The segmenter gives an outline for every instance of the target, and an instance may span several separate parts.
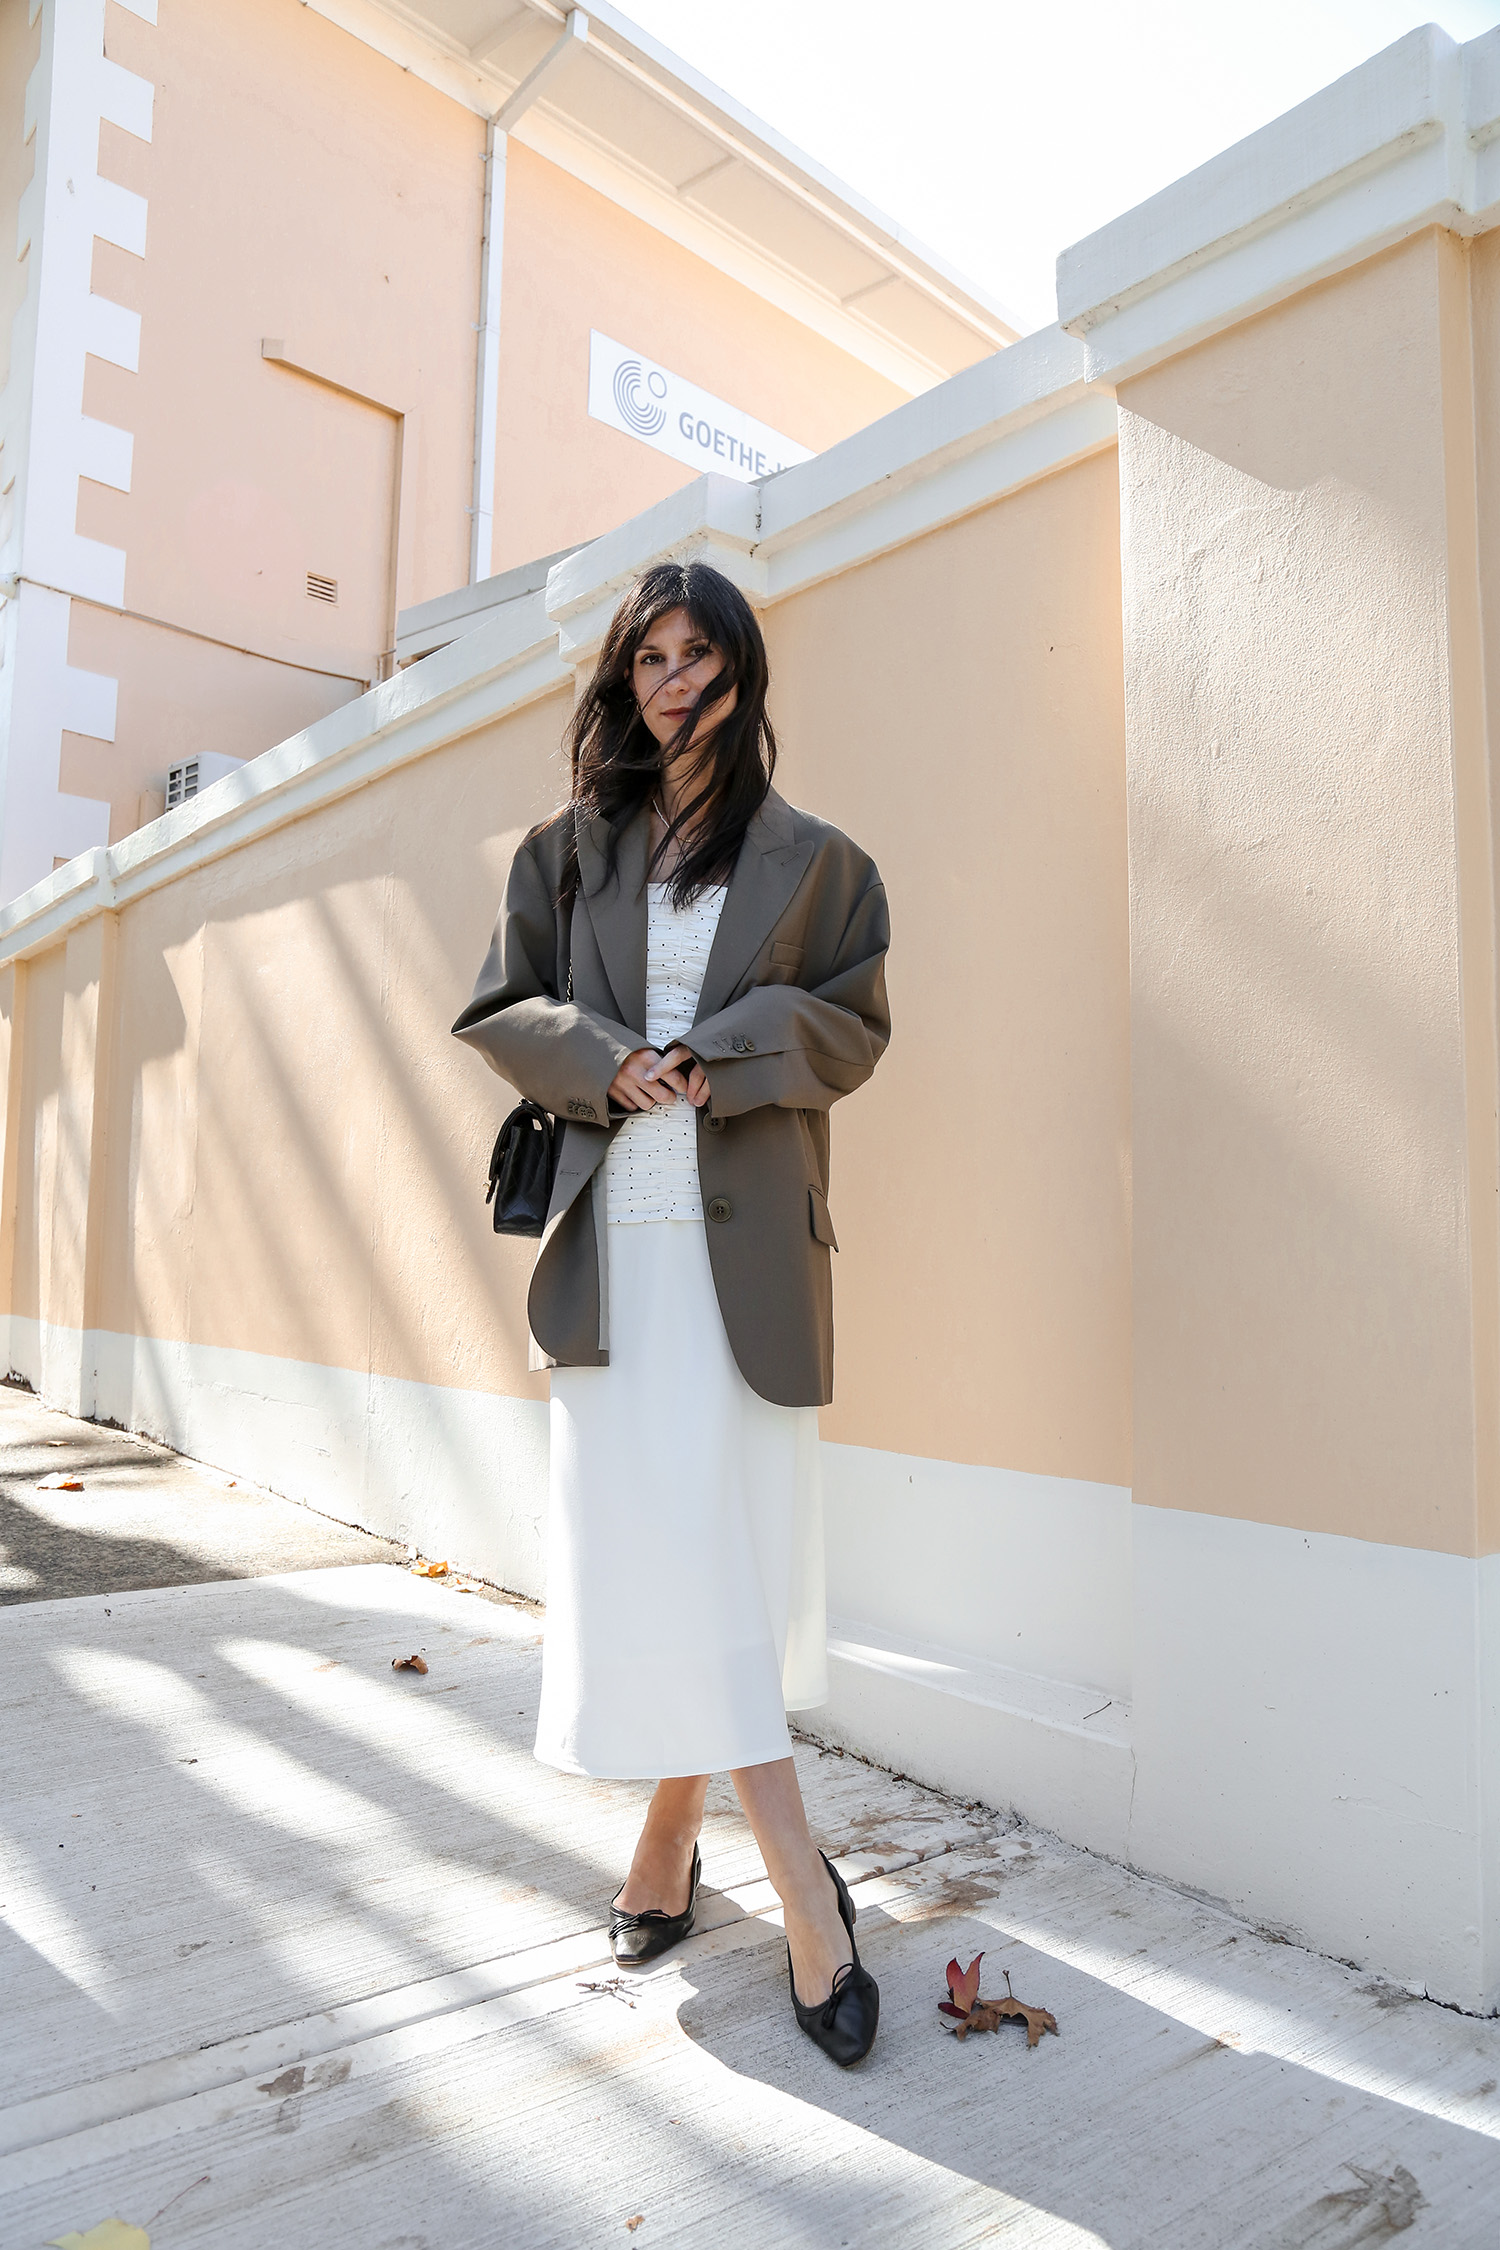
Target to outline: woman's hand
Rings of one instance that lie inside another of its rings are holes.
[[[669,1073],[672,1082],[696,1109],[707,1105],[711,1091],[707,1077],[702,1067],[685,1047],[675,1045],[662,1059],[658,1076]],[[691,1065],[684,1082],[681,1073],[684,1065]]]
[[[702,1107],[709,1098],[709,1083],[700,1065],[696,1064],[687,1049],[677,1046],[664,1056],[649,1047],[634,1051],[621,1065],[608,1089],[608,1100],[617,1107],[640,1113],[659,1105],[665,1106],[681,1096],[697,1107]],[[692,1063],[691,1070],[685,1078],[680,1065]]]

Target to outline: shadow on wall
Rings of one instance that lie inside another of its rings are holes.
[[[471,988],[504,880],[493,834],[455,820],[441,895],[465,903],[462,914],[431,913],[400,820],[373,812],[379,786],[353,840],[346,834],[317,866],[285,856],[271,877],[254,854],[240,873],[240,900],[218,893],[200,929],[201,993],[190,1025],[168,972],[155,968],[149,1036],[116,1100],[133,1104],[129,1180],[114,1171],[116,1315],[107,1325],[147,1336],[159,1331],[152,1300],[185,1303],[189,1340],[330,1367],[396,1373],[439,1385],[532,1392],[525,1380],[525,1248],[495,1241],[482,1203],[489,1139],[513,1096],[449,1041],[448,1026]],[[141,1110],[165,1099],[189,1106],[175,1154],[150,1144]],[[188,1058],[174,1083],[143,1096],[143,1073],[168,1046],[167,1017]],[[128,984],[121,1002],[133,1027],[138,1001]],[[156,940],[144,934],[130,954],[146,956]]]

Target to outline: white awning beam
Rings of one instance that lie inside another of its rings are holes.
[[[492,123],[497,132],[508,133],[530,107],[548,82],[580,46],[587,43],[589,35],[589,15],[581,8],[574,8],[568,13],[562,34],[494,116]]]

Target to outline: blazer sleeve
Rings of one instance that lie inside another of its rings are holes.
[[[889,1042],[890,1024],[884,968],[889,942],[889,916],[885,888],[874,875],[858,899],[837,948],[829,976],[812,988],[786,984],[758,985],[685,1035],[681,1041],[701,1061],[710,1084],[712,1114],[729,1117],[764,1105],[823,1110],[867,1081]]]
[[[557,995],[557,914],[543,872],[527,843],[516,852],[491,943],[470,1001],[452,1027],[454,1035],[476,1050],[506,1082],[553,1114],[602,1125],[610,1121],[607,1090],[623,1059],[645,1043],[639,1035]]]

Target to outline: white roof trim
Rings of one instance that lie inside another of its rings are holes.
[[[542,102],[524,118],[512,137],[714,267],[903,389],[916,395],[947,379],[947,369],[874,328],[857,313],[711,215],[663,191],[656,182],[630,168]]]
[[[998,349],[1020,334],[1016,316],[893,220],[615,10],[606,0],[596,0],[590,11],[591,42],[597,52],[669,104],[735,156],[763,174],[851,240],[886,261],[892,269]]]
[[[608,5],[589,6],[589,51],[660,100],[741,164],[756,172],[970,331],[979,348],[1000,349],[1023,332],[1020,318],[995,299]],[[514,136],[699,256],[704,256],[904,388],[922,389],[949,372],[769,251],[624,161],[616,148],[603,148],[567,113],[565,76],[526,113]],[[403,0],[304,0],[317,12],[479,115],[493,116],[518,82],[490,60],[473,61],[467,51]],[[548,0],[525,0],[534,13],[562,24],[568,11]]]

